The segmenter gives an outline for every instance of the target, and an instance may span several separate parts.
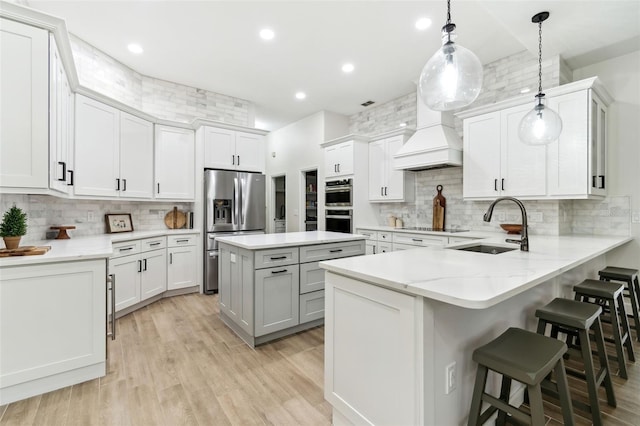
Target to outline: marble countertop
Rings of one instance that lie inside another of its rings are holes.
[[[109,258],[112,254],[112,243],[162,236],[192,234],[198,234],[201,232],[196,229],[180,229],[176,230],[164,229],[163,230],[147,231],[138,231],[116,234],[106,234],[93,236],[77,237],[65,240],[43,240],[30,243],[27,245],[40,246],[51,246],[51,250],[43,255],[23,256],[16,256],[0,258],[0,267],[60,262],[64,261],[85,260],[104,258]]]
[[[483,238],[488,238],[499,235],[506,235],[506,233],[491,231],[475,231],[469,230],[453,232],[447,231],[427,231],[378,225],[371,226],[358,226],[356,230],[366,230],[386,232],[405,233],[433,235],[452,237],[458,237],[474,239]],[[455,230],[462,228],[451,228]]]
[[[242,248],[251,250],[275,248],[291,246],[297,246],[350,241],[366,239],[365,235],[339,233],[335,232],[319,231],[310,231],[308,232],[276,233],[270,234],[260,234],[244,235],[216,238],[217,241],[233,245]]]
[[[529,236],[530,252],[521,252],[516,245],[504,242],[505,234],[482,240],[482,244],[487,244],[517,248],[514,250],[496,255],[455,250],[450,248],[478,244],[478,240],[450,245],[446,248],[429,247],[320,262],[320,266],[328,271],[406,293],[426,297],[466,308],[479,309],[487,308],[516,295],[632,240],[631,237],[561,236]]]

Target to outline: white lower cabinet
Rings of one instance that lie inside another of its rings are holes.
[[[0,358],[2,362],[0,370],[0,405],[6,404],[57,389],[61,383],[65,386],[105,376],[106,341],[106,259],[96,259],[45,264],[3,267],[0,277]]]
[[[196,285],[196,246],[188,246],[186,247],[173,247],[168,249],[169,257],[169,262],[167,270],[168,286],[168,290],[172,290],[177,289],[194,286]]]

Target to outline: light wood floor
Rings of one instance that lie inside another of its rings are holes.
[[[218,318],[217,297],[193,294],[164,299],[118,320],[117,341],[109,341],[108,373],[105,377],[0,407],[0,425],[230,425],[306,425],[328,425],[331,419],[330,407],[323,399],[323,326],[252,349],[245,345]],[[640,361],[629,365],[630,380],[625,381],[614,376],[618,408],[612,409],[603,403],[605,425],[640,425]],[[547,403],[546,411],[550,414],[549,425],[562,424],[559,409]],[[578,415],[577,425],[587,425],[591,422]],[[580,383],[574,383],[572,391],[580,396]],[[640,345],[635,342],[636,354],[640,355]]]

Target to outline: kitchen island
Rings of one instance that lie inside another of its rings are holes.
[[[319,231],[307,232],[243,235],[218,238],[219,246],[219,294],[220,316],[224,323],[228,326],[249,345],[253,347],[262,343],[320,325],[324,323],[324,270],[317,265],[320,261],[361,255],[365,253],[365,236],[361,235]]]
[[[605,266],[607,252],[630,241],[630,237],[530,236],[530,252],[519,251],[516,245],[504,243],[504,234],[499,237],[484,239],[481,243],[516,248],[512,251],[494,255],[453,249],[475,245],[477,241],[441,247],[431,247],[323,262],[319,265],[327,270],[325,281],[326,301],[325,337],[325,398],[333,406],[333,424],[395,424],[418,425],[463,424],[468,415],[476,368],[471,356],[474,349],[488,342],[511,326],[535,330],[534,310],[558,296],[572,297],[572,286],[589,277],[596,277],[598,270]],[[511,402],[517,404],[522,401],[524,388],[513,384]],[[490,376],[489,385],[495,387],[500,384]]]

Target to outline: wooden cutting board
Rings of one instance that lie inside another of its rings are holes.
[[[0,257],[20,256],[39,255],[44,254],[50,250],[51,246],[26,246],[13,249],[0,249]]]
[[[437,185],[437,194],[433,200],[433,213],[432,228],[435,230],[444,230],[445,222],[445,218],[446,198],[442,194],[443,185]]]
[[[186,223],[186,217],[185,213],[177,210],[177,207],[174,207],[172,211],[171,211],[165,216],[164,221],[166,226],[171,229],[176,229],[183,228]]]

